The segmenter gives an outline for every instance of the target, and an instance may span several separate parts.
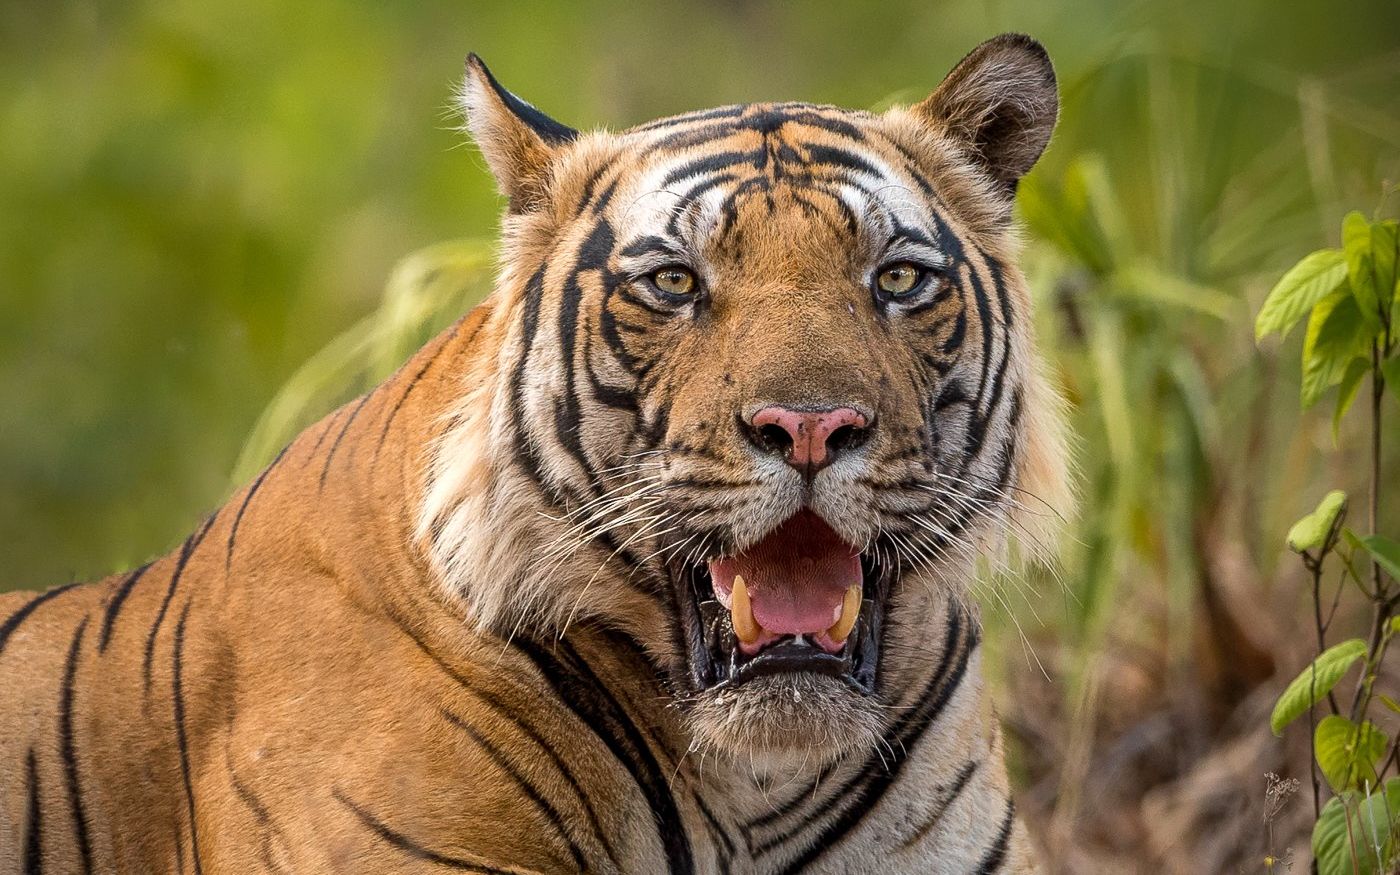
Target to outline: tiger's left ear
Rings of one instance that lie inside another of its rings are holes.
[[[1002,34],[979,45],[958,64],[928,98],[911,108],[916,116],[932,124],[964,148],[1011,197],[1020,178],[1033,166],[1048,144],[1057,119],[1058,101],[1055,73],[1047,52],[1039,42],[1023,34]]]
[[[462,101],[469,131],[486,159],[500,189],[509,199],[511,212],[528,212],[542,206],[552,163],[562,148],[577,138],[578,132],[554,120],[502,87],[478,56],[474,53],[468,56],[466,77],[462,92]]]

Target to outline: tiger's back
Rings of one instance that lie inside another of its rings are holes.
[[[166,557],[98,583],[0,596],[0,871],[393,871],[562,872],[1035,871],[1029,841],[1011,802],[999,729],[981,683],[980,627],[962,584],[976,553],[1036,527],[1018,494],[1058,503],[1066,480],[1058,407],[1035,362],[1008,211],[1016,182],[1044,148],[1055,113],[1053,74],[1042,49],[1023,36],[984,43],[924,104],[879,116],[802,103],[725,107],[612,134],[578,135],[508,93],[473,59],[466,94],[473,131],[508,197],[503,275],[495,293],[376,388],[313,425]],[[830,582],[788,574],[819,566]]]

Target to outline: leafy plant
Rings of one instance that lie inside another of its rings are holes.
[[[1287,332],[1307,316],[1302,355],[1301,405],[1309,408],[1334,388],[1333,438],[1368,377],[1370,384],[1370,485],[1367,510],[1368,535],[1347,528],[1347,495],[1334,490],[1289,530],[1287,541],[1310,575],[1318,656],[1290,683],[1276,703],[1270,722],[1276,735],[1306,712],[1312,732],[1314,823],[1312,846],[1318,875],[1364,874],[1393,871],[1400,859],[1400,777],[1385,777],[1400,767],[1400,738],[1393,742],[1368,716],[1375,700],[1400,713],[1400,703],[1374,689],[1390,641],[1400,630],[1400,542],[1376,533],[1381,484],[1382,397],[1400,374],[1400,327],[1393,321],[1400,313],[1400,229],[1395,221],[1370,220],[1352,211],[1342,223],[1342,248],[1312,252],[1285,274],[1266,299],[1256,318],[1256,339]],[[1370,634],[1327,646],[1327,634],[1344,590],[1353,587],[1371,604]],[[1323,612],[1323,575],[1329,566],[1340,566],[1331,610]],[[1360,673],[1348,706],[1342,707],[1335,688],[1357,664]],[[1319,771],[1335,795],[1322,806]],[[1317,721],[1319,705],[1329,713]]]

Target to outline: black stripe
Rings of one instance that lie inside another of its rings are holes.
[[[885,176],[872,164],[868,160],[856,153],[848,150],[830,146],[814,144],[807,144],[806,149],[810,162],[820,165],[829,165],[860,173],[866,174],[882,180]]]
[[[26,760],[27,776],[27,814],[23,844],[26,875],[41,875],[43,855],[42,828],[42,808],[40,802],[40,791],[35,753],[32,747],[28,751]]]
[[[58,732],[62,759],[82,871],[86,873],[92,873],[92,858],[87,815],[83,804],[73,725],[73,714],[77,661],[88,620],[85,616],[77,627],[67,655],[61,691]]]
[[[334,789],[333,797],[358,817],[362,823],[374,832],[384,841],[417,859],[459,870],[494,875],[520,875],[518,870],[496,868],[480,862],[449,856],[430,850],[390,827],[353,801],[339,789]]]
[[[959,642],[961,631],[961,612],[951,608],[945,621],[945,635],[940,663],[933,674],[920,701],[929,700],[938,687]],[[807,821],[815,820],[825,815],[838,803],[853,794],[857,785],[865,780],[867,771],[872,771],[871,760],[875,762],[874,769],[878,770],[880,762],[873,757],[867,760],[866,766],[861,769],[836,792],[827,797],[826,801],[813,812],[805,812]],[[745,825],[748,830],[762,829],[786,817],[796,811],[799,806],[812,798],[810,794],[803,793],[797,795],[784,806],[752,820]],[[900,742],[897,736],[892,742],[888,737],[884,740],[893,746]],[[890,733],[898,736],[901,723]],[[906,712],[905,718],[907,722],[912,712]]]
[[[338,408],[326,418],[326,426],[321,431],[310,452],[309,456],[313,458],[338,419],[346,408],[343,406]]]
[[[767,152],[763,148],[745,152],[733,151],[707,154],[676,167],[665,176],[658,187],[663,190],[678,182],[691,177],[703,174],[712,174],[740,166],[747,165],[759,169],[767,159]]]
[[[583,660],[575,655],[566,641],[557,642],[570,656],[568,666],[534,641],[521,637],[516,640],[517,648],[530,658],[559,697],[604,744],[630,774],[645,798],[667,856],[668,871],[676,875],[687,875],[694,872],[693,854],[683,820],[669,786],[650,748],[635,725]]]
[[[721,875],[728,875],[731,871],[731,864],[735,849],[734,843],[716,817],[697,794],[694,798],[698,809],[706,822],[708,832],[713,838],[717,839],[721,846],[718,856]]]
[[[136,584],[144,575],[153,563],[148,563],[132,571],[121,582],[116,589],[107,605],[99,638],[99,653],[104,652],[108,644],[114,623],[125,601]]]
[[[240,800],[249,808],[261,829],[259,837],[259,852],[262,864],[267,871],[280,872],[284,868],[273,858],[271,837],[275,837],[285,846],[285,840],[282,831],[272,820],[270,811],[258,798],[254,792],[240,779],[233,767],[230,751],[226,743],[224,757],[231,784]]]
[[[628,129],[627,133],[635,133],[659,130],[721,118],[733,118],[739,116],[748,108],[748,104],[734,104],[710,109],[693,111],[653,121]]]
[[[555,437],[580,467],[590,483],[597,478],[582,443],[582,414],[575,382],[577,337],[580,331],[580,303],[584,293],[579,283],[579,274],[585,271],[599,270],[603,284],[610,286],[608,265],[615,243],[615,236],[611,225],[606,219],[599,219],[588,236],[579,246],[574,268],[562,290],[557,323],[560,360],[564,371],[562,393],[555,399],[554,416]]]
[[[342,441],[350,427],[369,399],[374,393],[370,391],[360,398],[342,427],[328,451],[319,480],[319,489],[324,489],[330,468],[334,457]]]
[[[1014,817],[1015,809],[1013,801],[1008,799],[1006,805],[1006,811],[999,831],[992,845],[985,853],[974,871],[979,875],[990,875],[1000,869],[1006,859],[1011,835],[1014,827]]]
[[[958,771],[952,783],[945,788],[940,788],[940,795],[924,819],[902,843],[902,847],[907,849],[921,841],[942,819],[952,805],[962,793],[980,765],[980,761],[970,759]]]
[[[218,515],[217,510],[197,532],[187,538],[183,545],[169,584],[146,642],[143,664],[144,691],[149,695],[152,679],[152,663],[156,639],[186,566],[191,556],[211,527]]]
[[[478,746],[482,748],[496,765],[518,784],[521,790],[538,808],[552,827],[566,843],[575,865],[579,871],[586,871],[587,867],[583,853],[571,837],[559,810],[546,800],[538,788],[509,761],[500,749],[462,718],[443,708],[441,712],[445,719],[465,732]]]
[[[377,460],[380,450],[388,435],[391,426],[404,403],[431,367],[455,339],[461,327],[471,314],[455,322],[449,334],[410,380],[404,391],[400,395],[391,409],[385,420],[371,460],[371,470]],[[469,346],[487,319],[482,317],[463,341],[464,346]]]
[[[489,85],[508,110],[535,133],[547,144],[557,146],[566,144],[576,139],[578,135],[577,131],[551,118],[532,105],[510,92],[501,85],[479,57],[472,53],[468,59],[468,64],[474,61],[484,75]]]
[[[904,715],[896,726],[895,737],[882,761],[880,751],[868,759],[866,764],[864,786],[836,820],[823,829],[799,857],[782,871],[791,875],[800,871],[838,843],[873,810],[896,781],[912,750],[928,727],[939,717],[953,694],[960,686],[977,640],[975,632],[960,634],[963,618],[961,609],[952,606],[949,611],[949,632],[947,646],[934,677],[936,693],[924,697],[917,709]],[[842,792],[828,798],[827,810],[834,801],[850,798],[853,794]]]
[[[550,759],[577,795],[594,834],[598,838],[610,860],[620,869],[621,865],[607,834],[602,828],[588,793],[555,749],[555,745],[548,743],[533,726],[526,722],[521,714],[509,707],[493,694],[476,686],[436,654],[419,635],[394,612],[389,610],[388,615],[398,628],[442,671],[471,695],[479,699],[499,714],[503,719],[511,721],[537,745]]]
[[[12,634],[28,617],[34,610],[47,601],[79,585],[78,583],[70,583],[47,591],[36,596],[21,607],[0,626],[0,653],[3,653],[5,647]]]
[[[230,570],[237,534],[243,517],[250,503],[261,487],[266,477],[281,461],[290,447],[291,443],[282,449],[271,463],[261,471],[252,484],[239,507],[231,527],[227,542],[226,559],[226,573]]]
[[[191,854],[196,875],[202,872],[199,848],[194,793],[192,785],[188,740],[186,730],[182,680],[182,659],[185,627],[192,601],[186,601],[175,629],[172,660],[173,709],[180,766],[190,830]]]

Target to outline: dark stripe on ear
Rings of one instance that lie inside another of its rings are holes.
[[[42,811],[36,759],[32,746],[28,751],[26,760],[27,778],[27,813],[23,843],[26,875],[41,875],[43,855],[42,828]]]
[[[571,142],[579,136],[577,131],[552,119],[530,104],[519,98],[501,86],[484,62],[475,53],[471,53],[468,58],[469,65],[474,61],[484,74],[488,83],[499,98],[512,113],[547,143],[556,145]]]
[[[114,623],[125,601],[136,584],[144,575],[153,563],[149,562],[134,570],[127,575],[118,586],[106,608],[99,640],[99,653],[105,652]]]
[[[0,653],[2,653],[12,633],[41,605],[47,601],[79,585],[78,583],[70,583],[47,591],[36,596],[21,607],[0,626]]]
[[[92,873],[92,863],[88,821],[83,802],[74,736],[73,715],[77,661],[88,620],[85,616],[77,627],[67,656],[61,690],[58,727],[60,747],[81,866],[83,873]]]
[[[239,507],[232,525],[227,542],[226,559],[226,573],[231,570],[231,564],[237,535],[243,516],[252,500],[259,490],[268,475],[281,461],[292,444],[289,444],[282,449],[271,463],[261,471],[252,484]]]
[[[143,662],[144,692],[149,695],[152,677],[151,673],[153,656],[156,639],[188,561],[218,517],[219,511],[215,511],[206,521],[200,529],[185,540],[166,592],[147,638]]]
[[[543,795],[537,787],[511,763],[500,749],[462,718],[443,708],[439,710],[446,720],[466,733],[488,756],[497,767],[513,780],[542,813],[549,824],[566,844],[577,870],[582,872],[588,870],[584,855],[570,835],[563,816]]]
[[[522,875],[519,870],[497,868],[481,863],[458,857],[452,857],[431,850],[419,844],[405,835],[391,828],[352,800],[338,788],[333,791],[333,797],[352,812],[360,821],[381,839],[414,858],[461,871],[480,873],[484,875]]]
[[[668,860],[667,871],[676,875],[689,875],[694,872],[693,855],[687,832],[668,782],[640,731],[600,681],[565,641],[554,642],[569,653],[568,665],[533,641],[522,637],[516,639],[516,647],[531,659],[562,701],[606,746],[629,773],[646,799]]]
[[[1006,812],[997,836],[992,845],[985,853],[975,870],[978,875],[991,875],[1000,869],[1005,861],[1011,835],[1014,825],[1014,815],[1015,811],[1014,802],[1008,798],[1006,805]]]
[[[189,749],[185,720],[182,679],[182,660],[185,627],[192,601],[186,601],[176,626],[172,654],[172,668],[173,710],[180,767],[189,823],[191,854],[196,875],[200,875],[202,868],[200,856],[194,795],[192,784]]]

